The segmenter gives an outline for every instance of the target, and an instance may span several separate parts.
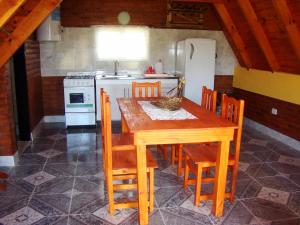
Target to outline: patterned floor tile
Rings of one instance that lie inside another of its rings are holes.
[[[107,197],[103,194],[105,193],[80,193],[79,195],[73,196],[71,205],[71,209],[70,213],[73,214],[90,214],[101,208],[109,203],[108,202]]]
[[[300,216],[300,192],[295,192],[297,193],[292,193],[288,202],[288,208],[292,210],[294,212],[299,216]]]
[[[279,162],[273,162],[269,164],[271,167],[277,171],[282,174],[291,174],[300,173],[300,167],[295,165]]]
[[[277,203],[285,205],[287,204],[290,194],[289,192],[286,192],[270,188],[264,187],[260,190],[260,191],[257,196],[258,198],[263,199]]]
[[[155,182],[155,186],[160,187],[165,187],[178,186],[182,186],[183,184],[182,179],[175,176],[171,174],[167,174],[158,170],[156,170],[155,173],[154,180],[155,178],[154,184]]]
[[[30,165],[26,166],[16,166],[11,169],[9,173],[9,179],[18,179],[26,177],[36,173],[42,171],[42,165]]]
[[[257,179],[263,186],[271,188],[288,192],[291,192],[300,190],[300,189],[297,185],[292,182],[287,178],[282,176],[276,176],[272,177],[268,177],[260,178]]]
[[[289,176],[289,179],[295,183],[299,186],[300,186],[300,172],[297,174],[293,174]]]
[[[297,216],[296,214],[287,208],[287,206],[262,199],[256,198],[252,199],[249,199],[241,200],[245,206],[249,209],[252,214],[257,217],[262,219],[271,221],[276,220],[283,219],[296,218]]]
[[[187,218],[171,212],[167,211],[163,209],[160,210],[162,214],[164,219],[164,223],[167,225],[204,225],[205,223],[200,223],[202,222],[200,221],[195,221],[190,218],[188,220]],[[206,223],[206,224],[212,224],[211,221],[210,223]],[[186,213],[185,211],[184,214]]]
[[[44,216],[38,212],[33,209],[29,207],[24,207],[4,217],[0,218],[0,224],[6,225],[4,224],[11,225],[28,225],[33,224],[38,221],[45,217]]]
[[[76,170],[75,172],[76,168],[77,162],[72,162],[74,163],[55,164],[49,164],[47,163],[44,169],[44,171],[54,176],[58,177],[75,176]]]
[[[268,143],[268,141],[261,139],[252,139],[248,141],[248,144],[262,146],[262,147],[266,147]]]
[[[78,163],[93,163],[102,164],[102,160],[103,158],[101,153],[100,152],[92,151],[86,151],[88,152],[82,151],[84,152],[79,152],[78,157]]]
[[[43,164],[46,162],[46,158],[36,154],[23,154],[16,157],[15,156],[15,161],[16,165],[33,165],[38,164],[36,165]]]
[[[253,219],[253,216],[239,201],[233,208],[226,218],[224,220],[222,224],[223,225],[239,225],[244,224],[242,225],[249,224],[250,224]]]
[[[68,163],[73,163],[77,162],[77,152],[71,153],[65,153],[65,152],[62,154],[60,154],[49,159],[48,159],[47,163],[50,164]]]
[[[29,203],[29,207],[37,211],[46,217],[55,216],[68,215],[71,200],[67,195],[61,194],[53,194],[49,195],[33,195],[33,196]]]
[[[61,154],[63,153],[59,151],[54,149],[50,149],[45,151],[44,151],[37,153],[37,154],[46,158],[51,158]]]
[[[37,186],[36,185],[35,193],[38,194],[56,194],[63,193],[68,190],[73,188],[74,179],[76,179],[73,177],[58,177],[60,178],[55,178],[47,181]]]
[[[7,188],[4,190],[0,191],[0,196],[9,196],[30,195],[33,191],[35,186],[21,179],[11,179],[6,181]]]
[[[33,174],[22,179],[29,183],[36,186],[52,180],[56,177],[43,171],[40,171],[40,172]]]
[[[266,164],[264,164],[260,167],[255,175],[255,177],[261,178],[262,177],[271,176],[275,176],[280,174],[270,166],[273,164],[268,163]]]
[[[105,181],[103,177],[102,178],[94,176],[87,176],[83,177],[76,177],[74,188],[81,192],[103,192],[105,189],[105,185],[106,187]]]
[[[80,163],[82,164],[78,164],[76,172],[76,176],[92,176],[96,175],[104,177],[103,170],[102,166],[101,164],[89,163]]]
[[[23,154],[29,154],[42,152],[52,148],[53,146],[53,144],[32,144],[28,146],[22,153]]]

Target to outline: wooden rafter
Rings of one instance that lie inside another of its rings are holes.
[[[275,9],[276,9],[277,13],[284,24],[290,41],[297,56],[300,62],[300,33],[294,18],[293,17],[287,4],[286,0],[273,0],[273,4]]]
[[[215,3],[214,5],[218,13],[221,18],[226,29],[230,35],[238,51],[241,56],[244,63],[247,68],[251,68],[252,66],[251,60],[249,55],[246,49],[246,46],[239,33],[229,13],[224,4],[220,3]]]
[[[251,30],[260,46],[265,56],[272,71],[278,71],[280,67],[280,66],[276,58],[269,41],[260,22],[259,22],[255,12],[249,0],[238,0],[239,7],[240,7],[251,29]]]
[[[24,4],[26,0],[1,0],[0,3],[0,28],[12,17],[19,7],[23,5]]]
[[[26,16],[20,16],[11,23],[14,24],[13,29],[8,37],[3,40],[0,44],[0,48],[1,52],[0,57],[0,69],[23,43],[40,24],[55,8],[59,5],[62,0],[36,0],[36,3],[32,9],[26,12]],[[29,1],[33,3],[33,0]],[[7,24],[9,28],[10,24]]]
[[[202,3],[224,3],[224,0],[172,0],[175,2],[187,2]]]

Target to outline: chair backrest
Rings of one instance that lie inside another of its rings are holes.
[[[161,95],[161,82],[159,81],[157,82],[145,82],[141,83],[137,82],[132,82],[132,97],[160,97]],[[156,91],[156,96],[155,94]]]
[[[205,86],[203,86],[202,89],[202,93],[201,106],[207,110],[209,111],[216,112],[217,95],[217,91],[216,91],[209,89]]]
[[[225,93],[222,96],[222,104],[221,117],[236,124],[238,128],[235,132],[234,142],[235,146],[235,159],[237,160],[239,159],[242,130],[243,123],[244,109],[244,100],[238,100],[232,97],[228,97]]]
[[[104,99],[103,97],[104,103],[104,108],[103,106],[104,112],[104,147],[105,149],[104,154],[105,154],[104,159],[105,161],[104,162],[106,170],[105,172],[109,173],[108,176],[111,175],[112,165],[112,135],[111,116],[111,105],[109,97],[104,92]]]
[[[105,111],[104,113],[105,108],[105,104],[104,106],[105,100],[104,101],[106,94],[107,93],[105,93],[103,88],[101,88],[100,91],[100,98],[101,114],[101,128],[102,144],[102,148],[104,151],[104,134],[105,130],[104,125],[104,117]]]

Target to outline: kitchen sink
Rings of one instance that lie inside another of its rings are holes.
[[[132,74],[124,73],[119,73],[116,75],[113,73],[106,73],[99,75],[95,78],[98,79],[134,79],[137,77],[130,75]]]

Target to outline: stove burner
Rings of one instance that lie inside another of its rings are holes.
[[[69,75],[64,79],[94,79],[95,76],[89,75]]]

